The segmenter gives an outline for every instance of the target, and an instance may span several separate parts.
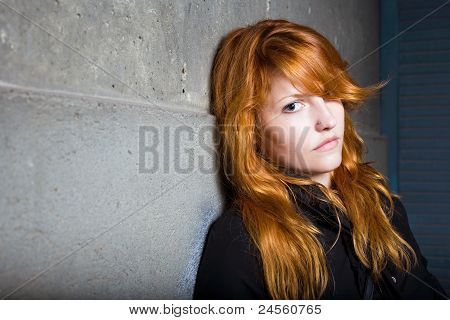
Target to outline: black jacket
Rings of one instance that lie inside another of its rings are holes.
[[[232,207],[225,211],[212,225],[209,231],[199,266],[193,295],[193,299],[271,299],[264,282],[261,259],[258,251],[250,239],[237,209]],[[374,285],[372,291],[368,294],[374,299],[447,299],[447,295],[437,279],[427,269],[427,260],[422,254],[409,226],[406,210],[400,200],[394,198],[395,212],[391,222],[404,238],[414,249],[418,257],[419,263],[409,275],[396,269],[395,265],[389,262],[382,273],[382,281]],[[321,299],[364,299],[364,293],[368,288],[369,274],[357,257],[354,251],[351,238],[351,225],[343,214],[341,219],[342,227],[341,235],[332,250],[328,252],[327,257],[332,273],[327,289]],[[337,237],[338,223],[329,203],[314,200],[304,192],[300,192],[298,186],[292,186],[296,197],[295,201],[305,214],[325,235],[321,240],[327,252]],[[316,194],[320,194],[320,190],[316,186],[308,188]]]

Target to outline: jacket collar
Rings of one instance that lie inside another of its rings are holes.
[[[340,219],[343,231],[351,234],[351,224],[341,210],[340,210],[327,200],[324,194],[320,189],[317,184],[305,185],[301,187],[293,184],[289,184],[295,196],[294,202],[300,210],[302,212],[314,223],[315,222],[332,228],[337,230],[339,227],[339,223],[335,215],[334,208],[339,212]],[[290,170],[284,170],[287,175],[299,178],[308,178],[307,175]],[[318,198],[324,199],[320,201]]]

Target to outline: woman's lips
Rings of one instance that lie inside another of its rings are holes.
[[[338,143],[338,138],[335,139],[325,144],[318,148],[314,149],[314,151],[327,151],[332,149],[336,147]]]

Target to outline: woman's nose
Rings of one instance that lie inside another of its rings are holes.
[[[336,124],[336,120],[333,114],[329,109],[329,107],[322,97],[316,97],[314,108],[316,112],[315,117],[315,122],[319,129],[322,130],[325,128],[331,128],[335,126]]]

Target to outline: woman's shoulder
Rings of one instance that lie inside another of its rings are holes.
[[[393,226],[398,228],[399,227],[404,227],[406,222],[408,225],[408,218],[406,210],[401,198],[398,194],[391,193],[391,197],[393,202],[393,209],[392,214],[387,214]],[[380,198],[383,205],[383,209],[387,213],[390,206],[390,204],[386,195],[380,193]]]
[[[414,267],[411,272],[415,274],[414,279],[410,279],[405,287],[405,293],[410,294],[416,294],[416,296],[422,295],[431,299],[441,299],[446,296],[446,293],[438,280],[428,269],[428,261],[423,254],[410,226],[407,211],[400,197],[396,195],[392,197],[394,204],[394,210],[392,218],[392,224],[401,235],[413,248],[418,258],[418,265]],[[408,288],[414,285],[419,286],[408,290]],[[417,278],[422,279],[420,283],[416,281]],[[423,281],[424,281],[428,284],[425,288]],[[433,289],[430,292],[427,288]]]
[[[210,233],[214,234],[218,240],[226,243],[229,245],[233,242],[237,241],[246,243],[249,242],[249,235],[245,227],[242,217],[238,208],[233,206],[227,208],[211,225],[210,229]]]
[[[220,249],[223,255],[229,259],[239,259],[248,258],[247,255],[259,258],[256,248],[251,240],[249,233],[247,231],[239,211],[236,207],[229,207],[212,223],[208,235],[205,245],[205,250],[216,250]]]
[[[212,223],[205,242],[204,248],[198,269],[193,299],[269,299],[265,290],[263,282],[263,277],[260,257],[256,248],[252,243],[239,212],[236,208],[232,207],[227,209]]]
[[[416,251],[418,245],[414,237],[409,223],[408,214],[406,209],[400,196],[394,194],[392,195],[393,205],[393,209],[391,217],[390,215],[390,220],[392,225],[401,235],[405,240],[413,246]],[[387,198],[383,195],[383,199],[385,206],[390,207]]]

